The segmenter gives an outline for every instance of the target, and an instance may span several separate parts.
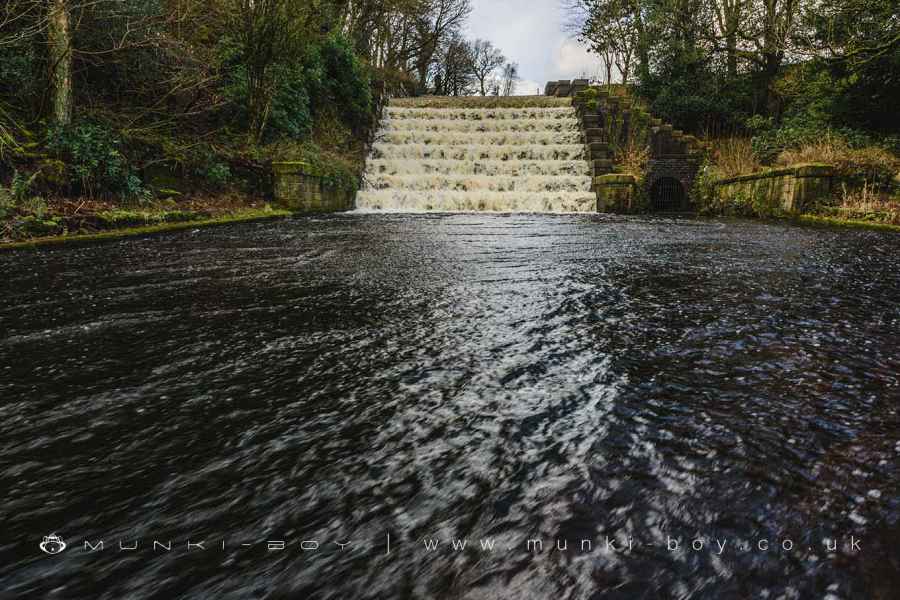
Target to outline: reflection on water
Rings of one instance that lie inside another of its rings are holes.
[[[897,408],[900,397],[900,237],[877,233],[820,231],[759,224],[551,215],[350,215],[220,228],[71,249],[0,255],[4,279],[0,301],[0,523],[0,576],[4,597],[129,598],[747,598],[889,597],[898,585],[900,446]],[[52,532],[66,540],[67,550],[49,557],[37,545]],[[85,552],[84,540],[105,541],[104,551]],[[153,539],[174,544],[171,553],[152,549]],[[188,552],[186,542],[204,541],[206,550]],[[468,539],[466,550],[452,549],[451,539]],[[272,540],[285,542],[285,551],[267,549]]]

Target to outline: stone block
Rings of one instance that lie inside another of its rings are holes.
[[[636,200],[637,196],[636,179],[632,174],[606,174],[594,178],[593,186],[597,196],[597,207],[599,212],[633,212],[636,208]]]
[[[353,196],[352,192],[337,189],[324,185],[321,178],[314,173],[308,164],[300,162],[275,162],[272,166],[274,178],[274,193],[275,201],[280,207],[299,212],[333,212],[349,210],[353,209]]]

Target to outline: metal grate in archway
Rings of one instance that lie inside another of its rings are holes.
[[[685,194],[683,185],[678,179],[671,177],[663,177],[656,180],[653,184],[650,191],[651,210],[655,212],[669,212],[682,211],[686,209],[685,202]]]

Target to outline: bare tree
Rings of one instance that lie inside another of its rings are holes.
[[[0,7],[0,48],[38,46],[46,48],[48,64],[45,99],[49,100],[49,116],[52,123],[62,126],[70,123],[76,108],[76,70],[82,75],[86,69],[101,69],[110,61],[120,64],[121,53],[132,51],[147,51],[146,56],[167,57],[173,65],[187,65],[192,62],[185,56],[185,47],[180,45],[176,29],[191,15],[195,17],[203,10],[193,0],[170,0],[149,8],[141,0],[6,0]],[[208,62],[194,77],[184,76],[198,64],[196,60],[189,68],[178,72],[179,81],[172,88],[173,92],[182,91],[202,80],[208,80]],[[153,92],[160,98],[158,85]]]
[[[640,47],[643,28],[640,0],[564,0],[563,7],[568,18],[564,23],[564,29],[576,37],[579,41],[588,45],[591,51],[597,53],[601,60],[606,76],[607,83],[611,83],[613,66],[618,71],[624,84],[630,79],[634,59]]]
[[[500,50],[493,45],[490,41],[478,39],[472,45],[472,55],[473,63],[472,70],[479,85],[480,95],[486,96],[490,88],[490,79],[494,72],[507,61]]]
[[[607,82],[611,82],[614,65],[624,83],[629,81],[634,71],[645,75],[649,68],[651,39],[648,22],[654,12],[685,12],[675,7],[682,0],[667,0],[662,4],[663,8],[645,0],[561,0],[566,19],[563,26],[564,30],[583,43],[587,44],[591,51],[599,55],[605,71]]]
[[[424,93],[429,85],[429,79],[439,74],[436,65],[439,53],[445,51],[448,41],[459,32],[472,9],[470,0],[333,0],[334,4],[341,4],[340,16],[344,31],[353,42],[358,52],[390,79],[390,94]]]
[[[503,96],[510,96],[515,94],[517,84],[519,80],[518,68],[518,64],[513,62],[514,63],[508,63],[504,66],[502,78],[501,92]]]
[[[470,43],[457,33],[448,40],[440,52],[435,65],[435,93],[440,95],[457,96],[470,95],[474,90],[475,77],[472,68],[473,63],[472,56],[472,48]]]
[[[714,43],[724,39],[727,70],[729,75],[733,77],[737,74],[738,54],[738,42],[740,33],[749,8],[750,0],[709,0],[712,11],[715,16],[715,28]]]

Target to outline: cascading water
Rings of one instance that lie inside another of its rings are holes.
[[[436,108],[408,100],[394,100],[385,108],[385,115],[367,164],[363,188],[357,196],[357,209],[411,211],[586,212],[596,211],[596,196],[591,190],[591,173],[577,116],[567,99],[533,97],[524,101],[495,99],[493,107],[477,107],[478,99],[443,99]]]

